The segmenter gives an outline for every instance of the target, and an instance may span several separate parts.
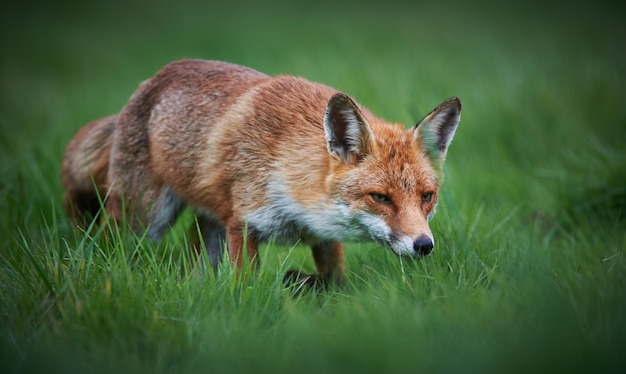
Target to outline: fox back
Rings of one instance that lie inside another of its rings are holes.
[[[67,204],[84,210],[71,191],[89,190],[84,177],[91,170],[106,170],[106,178],[92,178],[91,191],[107,190],[106,211],[115,218],[130,217],[130,224],[138,230],[147,229],[151,239],[159,239],[174,222],[183,208],[189,205],[196,214],[199,231],[197,249],[205,248],[212,266],[216,267],[226,246],[234,265],[241,266],[244,250],[255,264],[258,243],[272,240],[281,243],[305,242],[311,245],[318,271],[316,275],[290,274],[290,279],[313,284],[343,279],[343,241],[374,241],[403,256],[418,257],[429,254],[434,247],[434,238],[427,224],[435,212],[446,153],[459,121],[461,106],[457,98],[447,99],[415,126],[408,128],[382,120],[344,94],[330,87],[293,76],[270,77],[248,68],[221,62],[185,60],[166,65],[156,76],[142,84],[119,114],[87,126],[68,147],[63,173]],[[98,150],[90,139],[98,138],[99,134],[111,134]],[[106,167],[91,162],[106,157]]]

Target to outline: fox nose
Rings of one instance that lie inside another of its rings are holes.
[[[431,253],[434,247],[434,243],[433,242],[430,238],[425,235],[421,235],[415,240],[413,244],[415,253],[419,256],[425,256]]]

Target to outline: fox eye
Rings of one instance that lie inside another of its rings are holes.
[[[379,193],[372,193],[368,194],[370,195],[374,202],[382,204],[391,204],[391,199],[386,195]]]
[[[424,192],[421,197],[421,201],[423,204],[430,203],[432,200],[433,196],[433,192]]]

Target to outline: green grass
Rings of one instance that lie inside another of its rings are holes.
[[[619,6],[603,2],[534,5],[388,2],[335,3],[327,2],[218,5],[200,2],[112,3],[93,5],[69,1],[18,8],[9,4],[1,16],[0,123],[0,371],[5,372],[321,372],[496,372],[622,372],[626,329],[626,108],[623,104],[626,84],[626,31]],[[84,122],[119,111],[138,84],[168,62],[185,57],[228,60],[273,74],[286,73],[299,75],[337,87],[389,120],[413,123],[448,96],[459,96],[463,102],[463,118],[448,154],[443,198],[432,226],[437,242],[436,252],[421,262],[403,262],[388,251],[368,243],[351,243],[346,249],[349,284],[343,289],[293,298],[281,284],[282,273],[291,268],[314,269],[307,248],[262,247],[262,268],[244,283],[225,265],[216,276],[189,271],[187,242],[180,224],[162,243],[153,243],[139,234],[104,234],[95,226],[84,232],[73,230],[62,210],[59,172],[64,146]]]

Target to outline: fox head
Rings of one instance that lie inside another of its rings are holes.
[[[386,123],[369,115],[370,123],[356,104],[347,96],[338,92],[329,100],[324,119],[324,126],[331,171],[326,181],[326,189],[330,192],[337,209],[345,213],[345,228],[342,240],[359,240],[370,239],[388,247],[398,255],[416,257],[428,255],[434,249],[434,238],[428,224],[435,212],[439,196],[438,192],[443,178],[442,167],[450,144],[460,119],[461,104],[459,99],[455,97],[448,99],[438,106],[416,125],[406,131],[403,126]]]

